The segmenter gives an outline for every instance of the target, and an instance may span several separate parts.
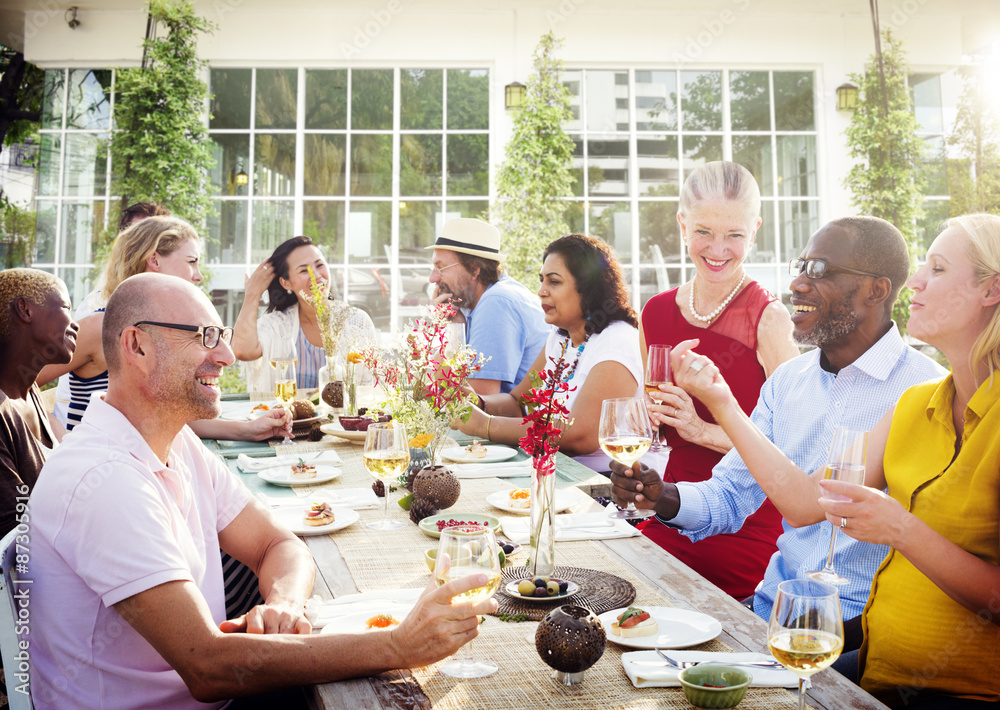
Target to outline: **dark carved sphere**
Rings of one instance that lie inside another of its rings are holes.
[[[535,640],[537,652],[545,663],[556,670],[566,673],[577,673],[587,670],[598,661],[605,651],[607,640],[603,626],[597,616],[591,611],[582,607],[571,605],[565,605],[553,610],[546,615],[537,628]]]

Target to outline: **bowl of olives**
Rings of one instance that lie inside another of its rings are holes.
[[[505,586],[504,591],[510,596],[520,600],[535,602],[544,602],[561,601],[578,593],[580,589],[578,584],[572,581],[548,576],[540,576],[520,579],[510,582]]]

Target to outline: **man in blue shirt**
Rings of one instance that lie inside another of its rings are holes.
[[[433,266],[429,280],[436,285],[436,301],[449,299],[462,311],[466,321],[466,340],[470,347],[490,358],[469,383],[479,396],[510,391],[521,381],[544,346],[549,331],[537,297],[515,280],[503,274],[500,251],[500,233],[494,226],[476,219],[458,218],[446,223],[434,245],[426,248],[433,249]]]
[[[903,236],[889,223],[871,216],[834,220],[813,235],[800,258],[790,264],[794,333],[797,342],[818,348],[781,365],[765,383],[751,419],[761,432],[804,471],[814,471],[825,463],[834,428],[840,426],[869,431],[909,386],[947,374],[938,364],[904,344],[891,318],[892,306],[909,272],[909,256]],[[654,508],[661,522],[678,528],[695,542],[710,535],[736,531],[766,498],[735,448],[717,464],[709,481],[675,484],[661,481],[658,472],[643,467],[639,480],[632,478],[633,471],[612,463],[615,501],[622,505],[634,499],[638,508]],[[795,529],[786,521],[775,552],[752,599],[754,613],[768,620],[779,582],[823,568],[829,549],[832,526],[820,523]],[[859,616],[869,595],[871,581],[888,548],[856,541],[846,535],[839,535],[835,551],[835,569],[851,583],[839,588],[844,620]]]

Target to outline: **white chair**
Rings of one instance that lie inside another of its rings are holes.
[[[10,710],[31,710],[32,704],[29,693],[25,692],[28,688],[28,682],[21,682],[17,677],[19,666],[24,660],[23,655],[19,660],[19,638],[16,633],[17,603],[14,594],[26,591],[30,595],[32,585],[20,585],[20,589],[14,583],[16,576],[15,568],[17,527],[14,528],[0,542],[0,654],[2,658],[6,681],[6,690]],[[28,672],[30,676],[30,666]]]

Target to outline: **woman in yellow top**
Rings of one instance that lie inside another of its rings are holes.
[[[822,480],[822,470],[808,476],[795,467],[752,426],[709,361],[690,350],[691,342],[675,350],[675,380],[709,405],[762,487],[792,526],[807,525],[825,518],[858,540],[888,545],[892,548],[876,574],[863,620],[865,637],[857,665],[861,686],[891,706],[914,708],[998,707],[1000,689],[1000,404],[1000,216],[980,214],[951,219],[929,249],[925,263],[907,283],[914,292],[908,330],[914,336],[938,348],[953,366],[947,378],[912,387],[870,433],[864,486]],[[820,499],[823,490],[849,497],[847,503]],[[850,664],[852,653],[839,666]]]

